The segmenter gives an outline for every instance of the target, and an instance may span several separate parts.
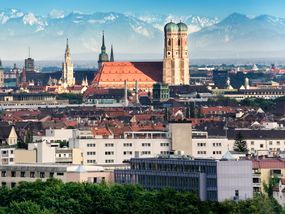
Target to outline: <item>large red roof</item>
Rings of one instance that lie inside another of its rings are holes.
[[[128,83],[128,87],[134,87],[135,81],[138,81],[139,84],[139,88],[150,88],[153,84],[158,82],[162,82],[163,74],[163,62],[104,62],[102,67],[97,74],[92,82],[94,86],[114,88],[123,88],[125,79]]]

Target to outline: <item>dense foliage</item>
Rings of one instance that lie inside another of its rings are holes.
[[[23,214],[38,213],[42,214],[63,213],[74,213],[78,214],[83,213],[149,213],[191,213],[196,214],[221,213],[225,214],[246,213],[281,213],[281,207],[273,200],[265,196],[259,196],[253,199],[238,202],[230,201],[226,201],[222,203],[208,201],[204,202],[200,201],[195,195],[187,192],[177,192],[170,189],[166,189],[159,191],[148,191],[138,186],[128,185],[111,185],[107,184],[69,183],[65,184],[58,180],[53,179],[45,182],[39,180],[33,183],[24,182],[12,189],[9,189],[4,187],[0,188],[0,213],[19,213]]]
[[[237,136],[235,137],[234,150],[234,151],[239,152],[247,153],[248,152],[247,145],[247,144],[242,134],[240,133],[242,132],[238,132]]]

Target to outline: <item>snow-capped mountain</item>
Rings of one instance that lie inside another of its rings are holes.
[[[285,55],[285,19],[279,18],[273,16],[263,15],[251,18],[245,15],[236,13],[232,14],[220,21],[217,17],[211,18],[204,16],[183,16],[152,14],[143,15],[139,14],[125,14],[113,12],[97,12],[90,14],[75,11],[70,13],[62,11],[53,10],[46,16],[38,16],[31,12],[26,12],[14,9],[0,10],[0,58],[9,59],[22,59],[27,56],[28,48],[30,46],[32,56],[37,59],[53,59],[62,60],[65,47],[66,38],[69,38],[71,50],[74,59],[91,59],[96,61],[100,50],[102,33],[104,29],[107,50],[110,50],[111,43],[114,46],[115,58],[128,54],[137,59],[151,59],[156,60],[161,59],[163,51],[163,27],[168,21],[178,22],[181,20],[187,24],[189,28],[189,47],[192,58],[239,57],[252,57],[264,55],[277,56]]]
[[[267,15],[262,15],[252,18],[243,14],[233,13],[220,22],[204,29],[191,35],[191,42],[194,53],[200,56],[205,55],[209,56],[215,52],[222,57],[227,54],[230,57],[262,57],[278,55],[283,52],[283,56],[285,56],[285,19]]]

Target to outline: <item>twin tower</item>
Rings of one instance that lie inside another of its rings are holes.
[[[171,22],[166,24],[164,28],[164,34],[165,32],[164,41],[164,48],[163,71],[163,82],[169,85],[189,85],[189,81],[190,77],[189,72],[189,64],[187,40],[188,33],[188,29],[187,25],[181,22],[177,24]]]

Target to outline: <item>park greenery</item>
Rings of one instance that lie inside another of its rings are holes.
[[[23,214],[39,213],[40,214],[53,214],[74,213],[78,214],[89,213],[96,213],[117,214],[121,213],[132,214],[139,213],[144,214],[181,213],[185,214],[189,213],[194,214],[213,214],[217,213],[230,214],[257,214],[282,213],[282,209],[275,200],[264,195],[257,196],[252,199],[237,202],[229,200],[224,202],[204,201],[200,201],[194,194],[187,192],[180,192],[170,189],[164,189],[159,191],[151,190],[146,190],[139,186],[131,185],[123,185],[102,183],[100,184],[78,183],[63,183],[62,181],[54,179],[50,179],[45,182],[38,180],[35,182],[23,182],[11,189],[4,187],[0,187],[0,213]]]

